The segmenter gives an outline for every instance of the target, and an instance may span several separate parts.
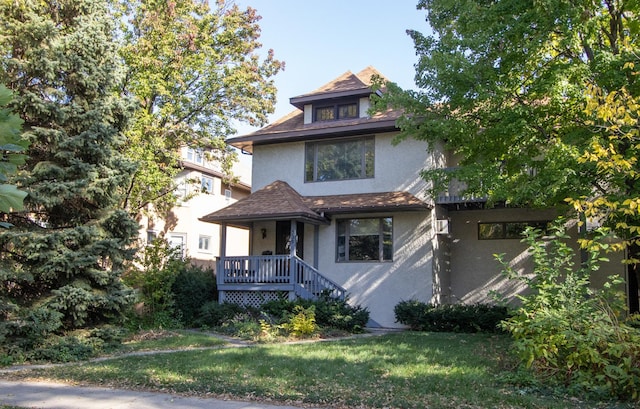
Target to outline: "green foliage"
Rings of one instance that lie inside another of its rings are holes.
[[[133,300],[133,293],[121,280],[124,264],[131,260],[139,227],[133,219],[119,208],[130,182],[134,164],[123,156],[124,132],[131,114],[132,102],[119,94],[122,87],[122,68],[115,39],[114,19],[106,2],[99,0],[77,0],[47,1],[21,0],[0,3],[0,79],[14,94],[9,107],[23,120],[23,137],[28,146],[24,163],[9,181],[28,193],[22,211],[5,214],[3,220],[14,225],[0,232],[0,294],[6,342],[24,348],[47,348],[46,343],[77,328],[98,326],[120,317]]]
[[[297,304],[294,308],[293,313],[288,316],[282,326],[286,330],[293,336],[297,338],[308,337],[314,334],[318,329],[316,322],[315,308],[313,305],[307,308]]]
[[[198,317],[196,321],[197,324],[202,327],[217,327],[222,326],[225,322],[230,322],[237,316],[244,313],[246,309],[238,304],[230,303],[219,303],[216,301],[212,301],[203,305],[200,309]]]
[[[377,111],[392,107],[404,110],[404,116],[397,121],[402,131],[398,139],[415,138],[427,141],[432,147],[443,148],[447,156],[456,159],[445,168],[425,169],[422,175],[432,182],[434,196],[444,191],[452,180],[465,182],[467,196],[488,197],[489,203],[542,207],[555,206],[568,211],[565,200],[577,211],[602,222],[625,241],[619,246],[629,249],[629,262],[640,262],[638,235],[640,231],[640,175],[637,171],[640,95],[637,67],[640,63],[640,27],[637,23],[640,7],[638,1],[539,1],[501,0],[488,2],[476,0],[420,0],[417,7],[426,12],[431,31],[428,35],[409,30],[418,56],[415,79],[420,91],[402,90],[394,84],[387,84],[387,92],[373,103]]]
[[[348,299],[341,300],[326,296],[322,296],[311,304],[315,307],[316,313],[316,318],[318,325],[329,328],[333,328],[350,332],[355,333],[363,332],[369,320],[370,315],[368,309],[359,305],[353,305],[349,304]]]
[[[615,288],[620,288],[621,279],[612,276],[604,291],[597,291],[589,288],[589,274],[598,269],[599,253],[593,249],[589,251],[587,260],[578,268],[574,267],[575,253],[564,241],[567,237],[562,227],[555,226],[552,240],[542,240],[540,233],[532,229],[528,230],[524,240],[528,245],[535,265],[532,277],[526,277],[519,275],[504,263],[505,273],[510,278],[525,282],[533,291],[531,295],[522,297],[522,305],[511,318],[503,323],[503,327],[513,335],[514,349],[526,367],[531,368],[541,378],[567,387],[575,393],[592,393],[598,396],[611,395],[618,398],[638,400],[640,387],[640,331],[624,322],[624,296]]]
[[[251,339],[263,341],[271,341],[288,337],[307,337],[319,332],[344,331],[358,333],[363,331],[369,319],[369,313],[367,309],[360,306],[350,306],[346,300],[336,300],[325,295],[316,300],[310,300],[298,299],[294,301],[283,299],[269,301],[256,308],[229,303],[208,302],[200,309],[198,317],[195,322],[199,327],[212,327],[222,332]]]
[[[55,310],[42,306],[28,309],[20,309],[17,317],[12,315],[10,320],[4,322],[7,329],[7,335],[6,342],[2,347],[7,347],[11,345],[17,346],[18,348],[29,349],[33,348],[39,343],[56,333],[63,327],[63,314]]]
[[[266,123],[267,115],[274,110],[276,90],[272,79],[283,67],[270,50],[263,59],[257,52],[261,45],[258,41],[260,30],[257,23],[260,17],[249,7],[245,10],[230,2],[206,2],[194,0],[180,0],[168,2],[144,0],[125,0],[118,2],[122,5],[124,44],[120,52],[128,68],[128,76],[124,88],[139,101],[134,123],[127,135],[127,155],[140,163],[127,200],[127,207],[134,213],[139,211],[149,202],[162,214],[174,204],[174,177],[179,170],[179,147],[188,146],[207,150],[220,160],[225,173],[229,173],[235,154],[225,148],[224,139],[235,132],[233,128],[235,120],[257,126]]]
[[[311,300],[297,299],[293,301],[283,300],[275,300],[264,303],[261,307],[262,311],[274,317],[284,317],[293,313],[298,306],[315,309],[315,318],[318,325],[323,328],[329,328],[347,331],[354,333],[362,332],[366,326],[369,320],[369,311],[364,307],[357,305],[353,306],[349,304],[348,300],[340,300],[323,295],[316,300]]]
[[[47,363],[80,361],[103,354],[111,352],[119,348],[125,334],[119,327],[103,326],[88,330],[78,330],[58,335],[52,334],[45,337],[41,336],[33,337],[34,344],[28,348],[14,344],[1,349],[4,357],[0,362],[0,366],[29,362],[30,363],[47,362]]]
[[[6,182],[10,176],[16,173],[19,166],[25,163],[26,157],[23,153],[28,146],[28,142],[21,137],[21,128],[23,121],[7,107],[11,100],[12,96],[11,92],[4,85],[0,84],[0,150],[2,154],[0,161],[0,182]],[[19,211],[23,209],[23,201],[27,194],[27,192],[20,190],[14,185],[3,183],[0,186],[0,211],[7,213],[13,210]],[[9,227],[7,223],[0,223],[0,226]]]
[[[439,332],[463,332],[467,333],[484,332],[489,333],[500,332],[500,323],[510,316],[508,309],[503,306],[480,304],[464,305],[466,304],[436,305],[413,300],[399,302],[394,308],[395,317],[397,322],[408,326],[413,330]]]
[[[176,314],[181,317],[182,322],[186,327],[194,326],[201,307],[206,304],[212,301],[217,301],[218,293],[213,270],[191,265],[189,265],[181,271],[177,275],[171,289],[175,303]]]
[[[172,248],[166,240],[155,239],[153,243],[139,252],[137,256],[138,260],[123,277],[126,284],[136,289],[139,303],[132,320],[134,324],[146,329],[151,328],[174,328],[180,325],[180,321],[176,316],[175,300],[173,287],[177,277],[187,269],[188,261],[182,259],[179,250]]]

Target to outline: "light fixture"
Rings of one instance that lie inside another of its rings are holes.
[[[262,228],[261,231],[262,238],[265,239],[267,235],[267,231],[266,228]]]

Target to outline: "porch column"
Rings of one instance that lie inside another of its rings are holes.
[[[317,223],[314,226],[314,239],[313,248],[314,256],[313,267],[316,269],[320,268],[319,267],[319,233],[320,227]]]
[[[226,253],[227,231],[227,224],[222,222],[220,229],[220,256],[218,261],[216,265],[216,281],[219,286],[224,283],[224,277],[225,273],[224,270]],[[219,291],[218,298],[218,302],[221,303],[225,302],[225,291]]]
[[[221,224],[220,243],[220,258],[222,259],[227,256],[226,255],[226,251],[227,231],[227,226],[226,222]]]
[[[297,222],[294,220],[291,221],[290,236],[290,254],[293,258],[297,253],[297,244],[298,240],[297,233]]]

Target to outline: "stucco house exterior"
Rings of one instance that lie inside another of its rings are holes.
[[[252,195],[229,206],[202,217],[202,221],[220,224],[222,236],[217,278],[220,301],[252,304],[278,297],[313,297],[324,291],[336,296],[348,295],[350,302],[368,307],[372,326],[397,327],[393,309],[398,302],[411,299],[434,303],[489,302],[491,291],[498,290],[512,298],[522,290],[501,277],[499,264],[492,255],[503,252],[514,266],[525,271],[528,265],[526,246],[520,242],[519,234],[526,225],[545,223],[557,217],[553,210],[513,209],[507,208],[485,209],[483,199],[467,200],[458,195],[460,188],[452,185],[449,190],[436,197],[428,196],[427,183],[420,176],[421,169],[455,166],[447,152],[411,138],[395,144],[397,112],[390,111],[369,116],[372,75],[382,75],[371,66],[357,73],[347,72],[314,91],[289,99],[295,111],[254,133],[229,139],[229,144],[253,156]],[[230,227],[249,229],[249,250],[246,256],[232,257],[225,249]],[[621,263],[611,263],[612,271],[603,272],[603,277],[613,272],[624,274]]]
[[[222,208],[248,196],[251,190],[250,179],[251,168],[240,162],[233,167],[233,174],[238,180],[236,184],[225,183],[224,173],[218,161],[210,159],[204,150],[185,146],[180,151],[180,171],[174,179],[177,187],[174,193],[178,198],[178,203],[166,214],[160,214],[149,205],[140,216],[140,240],[147,245],[156,237],[164,238],[174,247],[181,249],[183,256],[188,257],[193,264],[214,269],[216,260],[220,255],[220,227],[199,220],[202,215],[208,212]],[[246,255],[249,247],[249,233],[246,229],[230,228],[227,234],[232,244],[227,247],[227,255]]]

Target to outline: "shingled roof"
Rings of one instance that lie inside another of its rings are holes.
[[[287,183],[279,180],[224,208],[200,218],[200,220],[207,222],[226,222],[230,224],[244,225],[251,221],[266,220],[288,220],[295,219],[314,224],[328,223],[326,219],[309,208],[304,202],[301,196]]]
[[[343,213],[357,213],[392,211],[400,210],[405,211],[417,211],[431,209],[428,205],[413,195],[407,192],[391,192],[337,195],[317,196],[302,196],[286,182],[278,180],[253,193],[248,197],[217,211],[204,216],[200,220],[207,222],[245,226],[254,221],[267,220],[297,220],[313,224],[325,224],[330,223],[326,216]]]
[[[316,139],[322,137],[348,136],[374,132],[388,132],[396,130],[395,121],[400,115],[400,111],[388,110],[369,117],[330,121],[316,122],[305,124],[303,106],[316,101],[345,97],[362,97],[371,95],[372,76],[378,76],[385,80],[384,76],[373,67],[369,66],[356,74],[348,71],[328,83],[309,93],[291,98],[290,101],[297,109],[267,126],[247,135],[227,139],[227,143],[246,152],[252,152],[254,144],[262,144],[296,140]]]

